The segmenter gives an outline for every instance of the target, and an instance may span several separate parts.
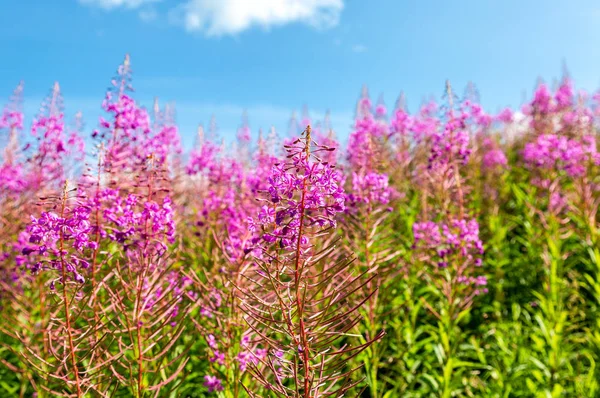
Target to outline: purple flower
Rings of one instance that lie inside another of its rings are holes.
[[[192,151],[190,155],[190,160],[186,169],[186,170],[189,175],[193,175],[199,173],[204,170],[213,167],[217,155],[220,149],[215,145],[209,142],[204,143],[200,149]]]
[[[350,202],[372,204],[385,204],[389,203],[391,197],[394,192],[392,188],[389,187],[388,176],[387,175],[374,172],[370,172],[365,175],[354,172],[352,176],[352,192],[348,196]]]
[[[600,164],[600,154],[597,152],[596,141],[593,136],[585,136],[578,140],[555,134],[545,134],[537,137],[535,141],[525,145],[523,153],[524,160],[528,164],[530,168],[536,168],[547,170],[564,171],[569,176],[574,178],[583,176],[589,164]]]
[[[425,221],[427,222],[415,223],[413,225],[413,232],[415,244],[422,243],[428,246],[437,246],[441,244],[442,238],[440,232],[440,227],[435,223],[431,221]]]
[[[495,116],[495,120],[502,123],[511,123],[513,120],[513,113],[511,109],[510,108],[506,108],[503,110]]]
[[[502,150],[497,148],[498,149],[492,149],[486,152],[483,156],[482,162],[484,167],[490,169],[497,167],[505,167],[507,164],[507,160],[505,155]]]
[[[89,221],[90,207],[82,205],[77,205],[72,208],[66,206],[63,217],[53,212],[42,212],[39,217],[31,216],[31,220],[23,234],[20,235],[16,247],[23,256],[15,260],[20,263],[27,266],[34,274],[43,270],[57,270],[61,279],[63,266],[73,280],[82,284],[86,279],[80,274],[80,270],[88,268],[89,264],[84,258],[86,250],[90,248],[90,237],[91,227]]]
[[[207,343],[209,347],[213,349],[217,349],[217,345],[216,340],[214,336],[215,335],[209,334],[207,337]]]
[[[464,285],[475,286],[482,286],[488,283],[484,276],[473,276],[475,269],[482,266],[482,256],[484,252],[483,244],[479,237],[479,225],[475,219],[455,219],[447,223],[437,223],[430,221],[415,223],[412,227],[415,241],[414,247],[417,252],[424,256],[426,260],[440,268],[448,268],[457,273],[457,282]],[[479,288],[479,292],[484,291]]]
[[[259,227],[263,227],[265,231],[262,235],[263,241],[268,244],[278,242],[281,248],[294,249],[298,242],[298,235],[302,222],[304,227],[332,227],[336,225],[335,214],[345,210],[345,195],[341,185],[341,175],[331,166],[307,156],[307,146],[314,143],[305,143],[304,139],[295,141],[286,149],[289,154],[287,162],[274,165],[268,178],[269,184],[267,189],[269,205],[265,205],[259,210],[257,219],[250,222],[254,231]],[[309,239],[304,235],[300,241],[301,246],[309,246]],[[316,151],[323,147],[316,146]]]
[[[431,136],[431,149],[428,161],[428,165],[430,169],[437,169],[448,165],[453,161],[459,161],[463,163],[467,162],[471,151],[469,147],[469,133],[466,129],[466,119],[468,114],[463,113],[458,117],[450,116],[443,129],[436,130]]]
[[[124,197],[120,195],[118,190],[103,189],[95,199],[90,199],[90,207],[97,209],[102,209],[102,214],[105,221],[104,229],[100,232],[107,235],[110,239],[122,244],[129,250],[139,246],[143,240],[151,243],[143,250],[161,255],[165,253],[163,239],[170,243],[174,242],[176,232],[172,202],[168,196],[164,197],[161,204],[154,201],[141,201],[137,195],[131,194]]]
[[[178,131],[167,111],[163,115],[157,111],[154,126],[151,125],[150,117],[147,111],[139,106],[125,91],[131,91],[130,83],[129,68],[123,66],[119,69],[126,75],[120,75],[113,83],[114,88],[107,92],[102,107],[111,117],[109,121],[101,117],[99,121],[102,132],[96,130],[92,136],[99,138],[109,138],[104,161],[106,166],[114,170],[136,170],[151,160],[154,165],[164,165],[171,155],[182,152]]]
[[[390,128],[391,132],[399,135],[402,137],[406,137],[413,127],[414,119],[403,109],[397,109],[392,119]]]
[[[205,375],[204,377],[204,381],[203,385],[208,389],[208,392],[223,391],[222,381],[215,376],[209,375]]]

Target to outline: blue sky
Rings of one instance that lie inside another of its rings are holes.
[[[461,94],[468,81],[474,81],[485,107],[494,111],[508,105],[518,107],[540,77],[549,82],[559,78],[565,62],[578,87],[593,90],[600,86],[600,5],[597,1],[427,0],[27,0],[0,1],[0,98],[4,102],[21,78],[25,81],[26,110],[31,117],[55,80],[61,82],[68,116],[81,109],[88,127],[95,127],[103,94],[125,53],[131,53],[137,100],[150,107],[155,95],[163,102],[175,102],[178,120],[185,143],[190,145],[198,123],[207,124],[214,113],[222,136],[230,137],[239,125],[242,111],[247,108],[252,129],[275,127],[284,134],[291,112],[307,104],[314,119],[331,109],[333,126],[340,135],[348,134],[356,99],[363,84],[367,84],[374,100],[382,93],[389,107],[403,90],[413,111],[426,96],[441,96],[447,78]]]

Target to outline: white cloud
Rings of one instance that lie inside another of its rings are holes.
[[[259,26],[265,29],[290,23],[297,22],[303,23],[318,29],[324,29],[332,27],[338,24],[341,12],[344,6],[343,0],[189,0],[171,11],[170,16],[173,22],[184,26],[187,31],[194,32],[201,32],[209,36],[234,35],[255,26]]]
[[[161,0],[77,0],[82,4],[102,8],[108,10],[121,7],[130,8],[130,9],[137,8],[143,5],[156,2]]]
[[[368,49],[367,47],[361,44],[357,44],[352,47],[352,51],[356,53],[363,53],[367,51]]]
[[[188,32],[200,32],[208,36],[234,35],[256,26],[266,29],[296,22],[305,24],[317,29],[326,29],[337,25],[344,6],[344,0],[186,0],[169,11],[170,20],[177,25],[182,25]],[[135,9],[163,0],[77,0],[82,4],[107,10],[122,8]],[[150,8],[144,8],[139,13],[139,17],[146,22],[155,20],[158,16],[155,10]]]

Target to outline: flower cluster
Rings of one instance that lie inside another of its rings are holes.
[[[524,114],[539,114],[543,115],[551,113],[554,109],[552,101],[552,95],[546,84],[541,84],[539,85],[534,93],[534,97],[530,103],[523,107]]]
[[[485,137],[483,141],[483,151],[482,166],[487,169],[502,168],[506,167],[507,163],[507,157],[494,140],[489,137]]]
[[[222,185],[241,183],[244,177],[244,171],[241,163],[232,157],[224,156],[220,156],[221,149],[213,143],[209,142],[204,142],[200,149],[192,151],[186,170],[188,175],[199,175],[207,178],[210,183],[214,185],[224,184]]]
[[[563,80],[563,81],[555,93],[554,98],[555,103],[554,110],[559,112],[571,108],[574,104],[574,93],[573,84],[571,80],[567,78]]]
[[[16,88],[13,93],[10,103],[5,107],[0,115],[0,130],[4,129],[15,130],[22,130],[23,126],[24,116],[21,110],[21,106],[23,89],[23,83],[20,83]]]
[[[242,338],[240,344],[241,351],[238,354],[236,358],[241,372],[245,372],[249,364],[256,365],[262,360],[267,357],[267,350],[263,348],[255,347],[251,344],[250,334],[246,333]]]
[[[595,136],[585,136],[578,140],[555,134],[545,134],[537,137],[535,141],[527,144],[524,149],[523,156],[526,163],[531,167],[548,170],[564,171],[570,177],[579,177],[584,175],[587,169],[590,164],[600,164],[600,155],[597,150],[596,141]]]
[[[428,167],[431,169],[436,169],[440,167],[449,166],[455,161],[463,163],[467,163],[471,150],[469,144],[469,133],[466,129],[466,121],[468,114],[463,112],[457,117],[449,117],[449,119],[442,129],[437,130],[431,135],[432,142],[430,155],[428,161]]]
[[[217,227],[227,233],[221,237],[226,255],[232,263],[243,257],[249,236],[246,226],[246,218],[255,211],[256,204],[250,192],[243,191],[241,188],[246,184],[250,186],[252,193],[257,191],[257,185],[264,184],[264,175],[260,176],[247,172],[237,160],[227,156],[218,156],[221,151],[219,147],[210,142],[204,142],[200,148],[193,152],[186,170],[188,174],[197,177],[203,192],[199,204],[197,226],[201,228],[206,226]],[[264,166],[260,170],[265,173]]]
[[[190,153],[190,158],[188,164],[186,168],[186,172],[190,175],[194,175],[199,173],[207,169],[213,168],[216,161],[216,157],[219,152],[219,147],[210,142],[207,142],[202,144],[201,148],[195,150]]]
[[[440,120],[435,116],[438,110],[438,106],[433,100],[422,105],[419,111],[419,113],[412,118],[412,122],[408,125],[411,129],[415,142],[420,143],[432,137],[440,127]]]
[[[484,276],[472,276],[472,266],[478,267],[482,266],[483,244],[479,237],[479,225],[475,219],[454,219],[447,223],[436,223],[431,221],[421,222],[413,224],[414,246],[416,250],[424,252],[429,262],[442,269],[450,267],[456,275],[456,281],[461,284],[477,286],[476,294],[486,292],[486,288],[480,288],[488,282]]]
[[[487,128],[491,125],[493,121],[493,117],[487,114],[483,109],[481,105],[473,101],[465,100],[462,105],[464,113],[468,114],[474,125],[478,128],[483,130]]]
[[[366,204],[388,204],[394,191],[389,185],[389,179],[386,174],[371,172],[365,174],[353,172],[352,177],[352,190],[348,195],[348,201],[353,204],[363,203]]]
[[[273,166],[278,162],[278,158],[259,148],[259,152],[254,156],[254,168],[247,173],[246,174],[246,182],[251,192],[255,195],[262,191],[266,191],[269,187],[269,183],[265,176],[269,175]]]
[[[504,167],[507,165],[507,161],[506,157],[504,153],[501,149],[497,148],[495,149],[491,149],[485,152],[483,156],[482,163],[483,167],[490,169],[498,167]]]
[[[64,173],[62,160],[67,152],[67,145],[64,133],[64,125],[63,114],[57,115],[41,116],[33,122],[31,130],[32,136],[38,137],[37,154],[32,158],[36,168],[38,178],[43,182],[52,181],[62,178]]]
[[[355,169],[365,168],[369,170],[373,168],[373,161],[377,153],[380,151],[382,143],[389,138],[390,134],[389,127],[385,119],[387,110],[381,101],[376,108],[375,116],[373,114],[370,100],[366,91],[362,93],[362,98],[358,101],[354,128],[349,137],[347,149],[347,159],[350,166]]]
[[[237,133],[237,138],[239,142],[244,143],[249,143],[251,140],[251,130],[248,124],[246,116],[244,115],[243,121],[242,125],[238,128]]]
[[[147,111],[139,106],[133,98],[125,92],[133,90],[130,83],[131,78],[128,56],[119,68],[118,75],[112,82],[112,87],[106,94],[102,106],[103,110],[108,114],[109,118],[99,117],[100,130],[93,131],[92,138],[107,139],[105,159],[106,167],[124,170],[134,170],[151,158],[154,165],[164,165],[172,154],[182,153],[178,130],[174,123],[172,112],[168,107],[163,113],[159,111],[158,103],[155,104],[154,123],[151,123],[150,117]]]
[[[103,108],[110,116],[110,121],[101,116],[99,122],[102,132],[95,130],[92,135],[93,138],[109,139],[106,146],[105,163],[107,167],[125,170],[135,168],[144,163],[154,150],[160,150],[160,145],[151,142],[152,134],[150,119],[146,110],[139,107],[133,98],[123,93],[117,95],[116,100],[113,93],[108,91],[103,102]],[[163,136],[170,137],[173,131],[169,131]]]
[[[112,123],[100,116],[100,126],[115,131],[123,132],[124,137],[130,138],[135,141],[136,137],[133,133],[139,129],[145,134],[149,134],[151,130],[149,116],[147,111],[138,107],[134,99],[126,94],[120,94],[115,101],[111,92],[107,92],[104,100],[102,106],[105,111],[112,116],[113,121]]]
[[[204,381],[203,385],[207,388],[209,393],[215,392],[216,391],[218,392],[223,391],[223,386],[221,380],[219,379],[215,376],[209,375],[205,375],[204,377]]]
[[[4,193],[4,192],[16,194],[23,192],[27,188],[28,184],[27,178],[24,172],[23,166],[20,164],[8,164],[4,163],[6,164],[0,165],[0,192]]]
[[[144,145],[146,158],[151,156],[160,164],[164,164],[172,154],[180,154],[182,151],[178,130],[176,126],[166,125],[160,128],[155,134],[148,138],[146,143]]]
[[[560,119],[566,125],[571,125],[577,118],[577,112],[573,109],[575,103],[573,85],[571,80],[566,77],[562,82],[554,94],[548,89],[547,85],[543,83],[539,84],[535,92],[532,101],[524,106],[522,110],[524,114],[530,116],[530,126],[539,134],[549,134],[555,127],[555,123]]]
[[[174,211],[169,196],[164,197],[161,204],[151,200],[144,200],[136,194],[121,195],[118,189],[105,189],[89,201],[91,209],[101,209],[104,222],[100,225],[99,234],[123,245],[126,251],[130,251],[136,248],[142,248],[146,254],[156,254],[161,255],[166,249],[165,244],[161,241],[165,240],[169,243],[173,243],[175,239],[175,230]]]
[[[387,125],[377,120],[369,114],[361,119],[357,119],[355,123],[354,130],[350,135],[347,150],[348,156],[348,161],[351,166],[355,168],[371,168],[373,161],[378,149],[378,142],[382,139],[386,138],[388,133]]]
[[[414,121],[413,117],[404,109],[400,108],[395,111],[390,124],[390,129],[392,133],[400,135],[402,137],[407,137],[410,131],[412,130]]]
[[[496,115],[495,114],[494,119],[496,122],[505,123],[510,123],[513,121],[514,117],[512,110],[509,108],[505,108]]]
[[[283,248],[296,249],[298,237],[301,236],[301,245],[305,246],[309,244],[307,236],[298,234],[303,227],[334,227],[336,223],[334,215],[345,210],[345,195],[341,185],[340,175],[336,170],[334,166],[326,165],[312,158],[310,154],[310,136],[296,141],[286,148],[290,160],[285,163],[276,164],[273,168],[269,177],[268,204],[262,206],[257,218],[251,220],[250,227],[253,231],[259,228],[263,229],[262,239],[269,244],[277,242]],[[315,152],[329,148],[317,147]]]
[[[23,113],[18,111],[12,111],[5,109],[0,117],[0,129],[15,129],[19,130],[23,129]]]
[[[72,208],[66,208],[62,215],[51,212],[44,212],[38,217],[31,216],[31,220],[26,229],[24,236],[28,236],[28,244],[24,244],[22,248],[22,255],[28,257],[24,261],[33,274],[44,270],[55,270],[62,271],[63,267],[75,281],[83,283],[85,279],[80,273],[82,269],[86,269],[89,265],[85,255],[85,250],[98,248],[96,242],[90,239],[91,226],[89,221],[90,213],[90,206],[77,205]],[[58,279],[62,282],[62,276]]]

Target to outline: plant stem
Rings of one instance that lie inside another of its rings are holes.
[[[64,259],[64,239],[63,228],[61,225],[59,245],[60,254],[60,258],[62,274],[63,298],[66,326],[71,360],[72,364],[72,369],[74,373],[77,392],[77,397],[81,397],[82,393],[80,383],[76,357],[71,326],[69,303],[66,286],[67,282],[66,265]],[[66,200],[67,182],[65,182],[61,206],[61,219],[64,219],[64,216],[66,204]]]
[[[310,398],[310,375],[309,350],[303,317],[304,304],[300,289],[300,276],[302,272],[300,260],[301,256],[301,242],[305,212],[305,199],[307,188],[306,179],[304,179],[303,184],[300,205],[300,216],[298,234],[296,244],[294,275],[294,286],[296,294],[296,304],[298,313],[301,345],[303,366],[304,368],[304,398]],[[310,149],[311,139],[310,134],[311,128],[307,125],[306,134],[306,146],[305,150],[307,162],[310,155]]]

